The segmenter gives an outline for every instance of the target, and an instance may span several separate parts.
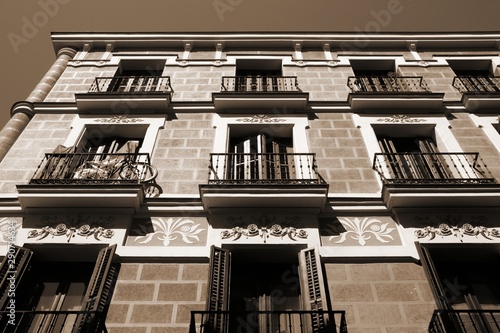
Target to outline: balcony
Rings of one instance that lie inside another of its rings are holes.
[[[153,181],[157,174],[156,168],[150,163],[149,154],[108,154],[86,153],[73,153],[69,154],[47,154],[38,167],[34,175],[27,185],[17,185],[22,208],[45,207],[134,207],[138,208],[143,198],[143,184]]]
[[[500,333],[500,310],[435,310],[428,329],[428,333]]]
[[[436,109],[442,107],[444,94],[440,93],[434,93],[430,91],[422,77],[383,76],[350,76],[348,80],[347,84],[351,91],[348,98],[351,108],[358,110],[365,109],[398,109],[402,108],[411,109]]]
[[[374,159],[373,168],[380,176],[383,183],[383,197],[389,207],[412,207],[419,206],[462,205],[467,206],[471,205],[486,206],[500,204],[500,186],[490,172],[477,153],[377,153]]]
[[[214,103],[216,110],[238,109],[242,110],[249,109],[274,109],[283,112],[292,112],[295,110],[302,110],[306,107],[308,99],[308,93],[302,92],[298,86],[297,77],[289,76],[223,76],[221,86],[221,92],[213,94]]]
[[[24,311],[16,309],[13,317],[10,311],[4,311],[0,312],[0,333],[21,332],[44,332],[48,333],[71,332],[94,332],[96,333],[107,332],[104,321],[104,314],[100,311]],[[15,324],[9,324],[10,319]]]
[[[89,90],[88,93],[75,94],[77,106],[79,110],[89,112],[103,110],[121,110],[137,113],[138,112],[164,111],[168,108],[173,90],[170,84],[170,77],[148,76],[117,76],[113,77],[96,77]]]
[[[189,333],[205,333],[220,332],[218,333],[241,332],[269,333],[273,332],[304,333],[312,332],[317,333],[347,333],[347,326],[345,318],[345,311],[298,311],[288,310],[286,311],[264,311],[242,312],[216,311],[191,311],[191,317]]]
[[[328,185],[318,173],[314,154],[282,153],[261,153],[239,154],[224,153],[226,154],[211,154],[210,160],[208,184],[200,185],[201,198],[205,206],[210,209],[217,208],[252,207],[287,207],[320,209],[324,206],[328,191]]]
[[[453,86],[462,93],[462,102],[467,110],[472,111],[479,109],[497,109],[500,105],[500,77],[476,76],[456,76],[453,81]]]

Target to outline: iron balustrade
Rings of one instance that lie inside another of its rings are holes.
[[[209,174],[209,184],[218,184],[220,185],[233,184],[327,184],[317,171],[315,154],[287,153],[212,153],[210,157]]]
[[[373,169],[378,172],[384,183],[393,184],[405,184],[412,183],[433,184],[437,183],[444,184],[473,184],[496,183],[487,167],[480,158],[478,153],[417,153],[410,152],[406,153],[377,153],[374,158]]]
[[[189,333],[222,333],[243,332],[266,333],[284,332],[291,333],[347,333],[347,324],[345,318],[345,311],[323,311],[321,310],[311,311],[287,310],[285,311],[248,311],[242,312],[220,311],[191,311],[191,316]],[[319,327],[312,324],[318,318],[322,318],[323,325]]]
[[[96,77],[88,92],[91,93],[131,93],[136,94],[153,93],[172,93],[173,90],[170,84],[170,77],[166,76],[117,76],[113,77]]]
[[[153,180],[157,174],[157,170],[150,162],[149,154],[145,153],[112,153],[108,154],[88,153],[53,153],[46,154],[29,183],[32,184],[108,184],[131,183],[143,183]]]
[[[428,333],[500,333],[500,310],[435,310],[428,329]]]
[[[104,313],[100,311],[24,311],[16,310],[14,311],[4,311],[0,312],[0,333],[23,333],[27,332],[54,333],[70,332],[75,333],[94,333],[107,332],[104,321]]]
[[[478,76],[458,76],[454,78],[452,85],[462,93],[476,93],[481,94],[496,93],[500,93],[500,77]]]
[[[297,77],[293,76],[223,76],[222,79],[221,91],[226,92],[302,92],[298,86]]]
[[[348,78],[348,82],[347,84],[353,93],[386,93],[397,94],[412,93],[410,94],[419,93],[431,93],[422,77],[388,76],[352,76]]]

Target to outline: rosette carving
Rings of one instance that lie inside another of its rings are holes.
[[[447,225],[449,224],[442,223],[437,227],[427,226],[423,228],[416,230],[414,233],[417,238],[424,238],[428,237],[430,241],[439,236],[443,237],[448,236],[456,237],[463,243],[463,236],[471,236],[476,237],[481,236],[488,240],[492,240],[495,238],[500,238],[500,231],[497,229],[489,229],[484,226],[473,226],[472,224],[468,223],[463,224],[461,227]]]

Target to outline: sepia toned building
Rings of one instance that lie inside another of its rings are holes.
[[[438,332],[500,332],[500,57],[498,33],[389,33],[364,35],[357,33],[87,33],[55,32],[51,37],[57,59],[26,100],[13,104],[10,121],[0,133],[0,256],[4,258],[0,272],[0,332],[221,333],[258,332],[262,333],[349,332],[397,333]]]

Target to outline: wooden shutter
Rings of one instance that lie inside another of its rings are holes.
[[[417,249],[420,257],[421,263],[425,271],[431,285],[431,289],[435,297],[437,305],[439,309],[451,309],[451,306],[449,304],[439,277],[435,266],[432,260],[429,250],[425,247],[418,243],[417,244]]]
[[[209,285],[207,299],[207,311],[228,311],[229,307],[229,289],[231,265],[231,254],[229,250],[211,246],[211,253],[209,275]],[[219,313],[211,313],[207,324],[210,332],[222,332],[225,325],[227,316]]]
[[[318,311],[310,316],[312,332],[324,332],[326,328],[328,319],[327,314],[323,312],[328,310],[324,281],[322,273],[320,258],[319,253],[317,248],[308,248],[299,252],[299,275],[302,297],[305,310],[310,311]]]
[[[9,301],[9,294],[10,282],[9,278],[13,275],[15,276],[15,285],[18,286],[25,272],[27,271],[33,253],[34,252],[26,248],[19,247],[15,245],[11,245],[8,250],[6,255],[0,267],[0,311],[3,311]]]
[[[86,292],[82,306],[82,311],[95,311],[95,314],[88,314],[82,315],[77,319],[73,333],[94,332],[101,329],[104,322],[104,316],[107,304],[110,300],[110,295],[113,282],[116,272],[116,268],[112,265],[112,261],[117,245],[115,244],[100,251]]]

